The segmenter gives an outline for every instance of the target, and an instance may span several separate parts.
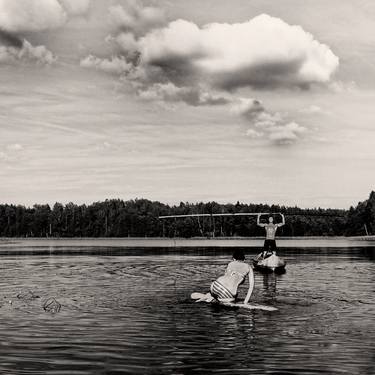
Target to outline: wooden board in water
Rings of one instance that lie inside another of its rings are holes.
[[[205,294],[196,292],[191,294],[191,298],[199,302],[212,303],[216,303],[223,306],[237,308],[242,308],[250,310],[276,311],[278,310],[276,307],[263,305],[255,304],[234,303],[230,302],[219,302],[211,298],[207,298],[207,294]]]

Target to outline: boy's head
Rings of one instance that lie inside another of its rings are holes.
[[[270,221],[268,222],[272,224],[273,222],[273,217],[271,216],[269,216],[268,220]]]
[[[233,254],[233,259],[235,260],[244,261],[245,259],[245,255],[243,251],[244,250],[239,249],[235,249],[234,253]]]

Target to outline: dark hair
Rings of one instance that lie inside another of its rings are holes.
[[[235,249],[233,255],[233,259],[243,261],[245,260],[245,255],[243,250],[241,249]]]

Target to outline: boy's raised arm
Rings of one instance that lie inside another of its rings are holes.
[[[280,213],[282,220],[282,222],[277,225],[280,227],[282,226],[285,225],[285,218],[283,214],[281,213]]]
[[[261,227],[264,227],[266,225],[261,223],[260,222],[260,218],[261,214],[258,214],[257,217],[257,225]]]

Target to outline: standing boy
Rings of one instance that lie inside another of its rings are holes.
[[[257,225],[261,227],[265,228],[266,233],[266,237],[264,242],[264,246],[263,257],[264,258],[276,252],[276,244],[275,237],[277,229],[285,224],[285,218],[283,214],[280,214],[282,219],[281,223],[274,224],[273,222],[273,218],[271,215],[268,219],[268,223],[261,223],[260,220],[261,215],[260,213],[257,217]]]

